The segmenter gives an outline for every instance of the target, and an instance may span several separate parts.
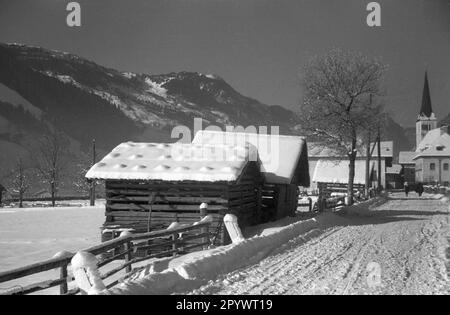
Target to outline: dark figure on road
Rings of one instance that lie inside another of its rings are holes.
[[[419,197],[421,197],[424,191],[424,188],[422,183],[418,183],[416,189],[417,194],[418,192]]]
[[[406,197],[408,197],[408,196],[410,189],[408,182],[405,182],[404,187],[404,189]]]

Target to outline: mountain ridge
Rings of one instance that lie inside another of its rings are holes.
[[[75,138],[83,142],[88,140],[82,137],[86,134],[92,134],[110,147],[114,143],[143,134],[146,129],[166,131],[177,125],[191,125],[195,116],[201,118],[208,124],[217,124],[222,127],[227,124],[252,125],[279,125],[284,132],[289,132],[295,123],[291,112],[279,106],[269,106],[239,93],[219,77],[186,71],[159,75],[153,75],[122,72],[101,66],[75,55],[16,44],[12,45],[0,44],[0,68],[5,69],[0,76],[0,82],[19,93],[41,110],[50,114],[57,124],[61,125],[63,130],[66,124],[73,133],[74,124],[65,118],[69,115],[76,118],[81,122],[86,119],[85,132],[76,134]],[[105,134],[113,134],[114,141],[103,140]],[[108,121],[109,125],[97,126],[102,120]],[[120,132],[110,125],[121,126]],[[89,110],[90,116],[84,115]],[[119,134],[127,135],[120,138]]]
[[[0,43],[0,83],[15,91],[43,113],[48,121],[87,147],[94,137],[100,147],[108,151],[119,143],[130,140],[139,141],[172,142],[176,140],[170,137],[172,128],[179,125],[184,125],[193,128],[194,118],[202,118],[204,122],[203,126],[216,125],[222,128],[227,125],[240,126],[279,126],[282,134],[296,134],[297,113],[277,105],[266,105],[253,98],[242,95],[218,75],[184,71],[165,74],[150,74],[121,71],[99,65],[94,62],[73,54],[33,46]],[[399,150],[408,149],[410,145],[401,126],[390,119],[387,134],[400,143]]]

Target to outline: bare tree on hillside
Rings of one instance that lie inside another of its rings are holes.
[[[83,156],[80,160],[76,165],[75,175],[73,180],[73,184],[77,192],[82,194],[83,196],[89,194],[91,189],[91,184],[86,180],[85,176],[88,171],[92,165],[92,162],[90,162],[87,156]]]
[[[65,151],[67,147],[66,142],[62,134],[57,131],[52,131],[43,136],[39,142],[39,146],[36,151],[36,168],[43,182],[49,186],[49,191],[51,195],[52,206],[55,207],[57,194],[61,184],[61,176],[65,168],[64,159],[67,153]]]
[[[19,199],[19,208],[23,208],[23,201],[25,193],[30,189],[31,185],[30,167],[25,164],[22,158],[19,158],[16,162],[15,166],[12,171],[10,175],[10,185],[13,193],[16,193]]]
[[[377,61],[358,53],[334,50],[325,55],[313,58],[305,68],[304,82],[305,92],[304,100],[300,105],[301,128],[306,134],[319,139],[326,146],[338,151],[349,158],[348,195],[353,202],[353,190],[355,174],[355,163],[358,150],[363,148],[367,138],[367,131],[373,129],[383,112],[382,106],[374,101],[370,102],[371,97],[381,96],[381,82],[386,68]]]

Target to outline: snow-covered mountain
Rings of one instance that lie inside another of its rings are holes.
[[[156,75],[122,72],[104,67],[72,54],[17,44],[0,44],[0,83],[15,91],[44,114],[52,123],[82,143],[89,143],[92,138],[96,138],[101,147],[108,149],[125,140],[161,141],[169,141],[171,128],[180,124],[192,127],[195,116],[204,119],[204,127],[210,124],[221,126],[228,125],[265,125],[269,126],[278,125],[283,133],[290,133],[296,121],[296,114],[279,106],[269,106],[239,93],[220,77],[192,72],[185,72]]]
[[[198,117],[204,120],[203,129],[209,124],[241,126],[279,126],[282,134],[296,134],[297,114],[280,106],[270,106],[239,93],[223,79],[218,76],[191,72],[184,72],[155,75],[120,71],[104,67],[73,54],[17,44],[0,44],[0,85],[10,90],[7,94],[17,94],[10,97],[14,100],[19,96],[24,107],[45,117],[46,121],[64,132],[87,150],[94,137],[100,149],[109,150],[122,141],[176,141],[170,138],[172,128],[177,125],[186,125],[192,129],[194,118]],[[384,135],[387,140],[395,140],[395,150],[408,150],[411,146],[403,128],[390,119]],[[0,102],[4,92],[0,91]]]

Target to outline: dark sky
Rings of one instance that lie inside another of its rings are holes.
[[[82,28],[70,28],[65,25],[67,0],[0,0],[0,41],[25,43],[75,53],[104,65],[121,70],[155,74],[186,70],[218,74],[242,93],[269,104],[276,104],[295,109],[301,98],[300,78],[302,65],[313,55],[334,48],[357,50],[382,59],[389,67],[386,83],[388,109],[402,125],[412,126],[419,110],[425,68],[429,73],[432,101],[436,114],[441,118],[450,112],[450,0],[394,0],[378,1],[382,8],[382,28],[369,28],[366,24],[368,0],[138,0],[82,0]]]

